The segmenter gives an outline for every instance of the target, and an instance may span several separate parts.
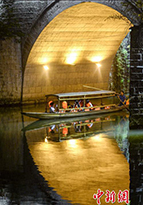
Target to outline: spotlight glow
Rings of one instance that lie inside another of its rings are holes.
[[[103,59],[102,58],[101,56],[95,56],[91,58],[91,61],[94,62],[99,62]]]
[[[70,53],[70,54],[66,60],[66,63],[69,64],[74,65],[75,62],[77,57],[77,53]]]
[[[101,64],[100,63],[96,63],[97,67],[100,68],[101,66]]]
[[[48,70],[50,68],[46,65],[43,66],[45,70]]]

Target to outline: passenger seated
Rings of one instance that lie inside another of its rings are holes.
[[[67,109],[68,106],[66,101],[63,101],[62,103],[62,107],[65,109]]]
[[[51,105],[50,104],[54,101],[49,101],[48,104],[50,109]]]
[[[83,107],[84,103],[83,105],[83,100],[80,100],[79,103],[80,107]]]
[[[73,107],[76,108],[80,108],[80,106],[78,100],[76,100]],[[73,111],[75,112],[80,111],[76,109],[76,110]]]
[[[82,108],[84,105],[83,100],[80,100],[79,102],[80,108]],[[78,111],[84,111],[84,109],[81,109]]]
[[[86,107],[93,107],[92,103],[87,99],[86,102]],[[93,110],[93,108],[89,108],[91,109],[87,109],[86,111]]]
[[[76,100],[74,106],[74,108],[80,108],[80,104],[79,104],[78,100]]]
[[[50,113],[55,113],[54,102],[51,102],[50,105]]]
[[[60,112],[64,112],[63,113],[68,111],[66,111],[67,108],[68,106],[66,101],[63,101],[62,104],[62,108],[66,110],[64,110]]]

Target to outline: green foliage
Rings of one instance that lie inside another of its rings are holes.
[[[23,34],[20,30],[20,26],[18,20],[15,15],[14,12],[14,7],[13,9],[14,1],[14,0],[7,1],[5,0],[1,0],[0,3],[0,37],[1,39],[5,39],[6,37],[10,38],[8,37],[18,37],[16,36],[22,37],[23,35]]]
[[[129,56],[130,50],[130,45],[129,36],[127,36],[123,41],[120,46],[113,60],[113,63],[111,68],[109,86],[110,89],[115,91],[117,92],[121,92],[119,91],[124,90],[127,94],[129,91],[129,80],[130,62]]]

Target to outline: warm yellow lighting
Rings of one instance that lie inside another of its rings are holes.
[[[49,138],[45,137],[45,142],[48,143],[48,139]]]
[[[95,56],[91,58],[91,61],[94,62],[99,62],[103,59],[102,58],[101,56]]]
[[[96,63],[97,67],[100,68],[101,66],[101,64],[100,63]]]
[[[97,141],[101,140],[101,134],[97,135],[93,135],[95,136],[91,138],[94,140],[99,140]]]
[[[43,66],[45,70],[48,70],[50,68],[46,65]]]
[[[95,138],[95,139],[99,139],[100,137],[100,135],[96,135]]]
[[[66,63],[69,64],[74,65],[75,62],[77,58],[77,52],[74,51],[72,52],[67,56]]]
[[[77,147],[76,140],[72,139],[70,140],[68,140],[67,143],[70,147],[75,148]]]
[[[48,58],[46,57],[41,57],[37,59],[39,64],[47,64],[49,61],[49,56]]]

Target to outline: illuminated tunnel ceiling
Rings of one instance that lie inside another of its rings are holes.
[[[51,63],[58,64],[75,64],[87,61],[88,62],[98,62],[109,58],[111,60],[117,51],[120,44],[129,31],[129,25],[126,21],[117,19],[116,20],[110,19],[106,19],[110,16],[120,14],[115,10],[102,4],[87,2],[86,3],[82,3],[72,7],[64,11],[54,18],[44,29],[39,36],[34,45],[30,53],[27,63],[27,65],[50,65]]]

